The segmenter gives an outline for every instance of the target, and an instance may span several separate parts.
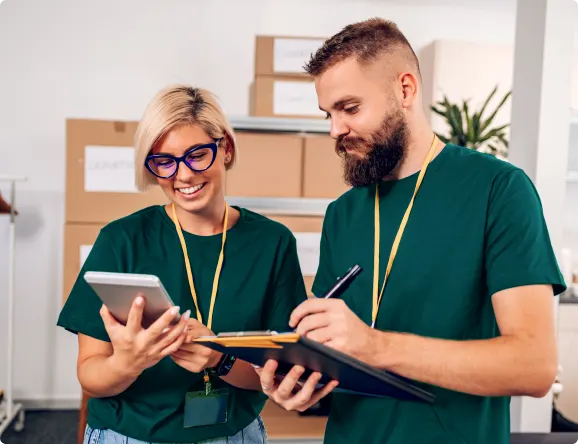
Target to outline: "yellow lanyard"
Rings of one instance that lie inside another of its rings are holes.
[[[203,324],[202,316],[199,307],[196,293],[189,259],[185,241],[183,235],[176,213],[175,205],[172,203],[172,210],[173,218],[180,241],[183,253],[191,293],[197,312],[197,320]],[[218,289],[218,284],[224,258],[224,250],[226,238],[228,217],[228,204],[225,204],[225,212],[221,250],[213,282],[212,292],[211,296],[210,309],[208,317],[207,328],[211,331],[214,306]]]
[[[414,203],[415,198],[425,175],[427,168],[432,159],[436,149],[438,138],[434,134],[434,138],[419,175],[417,181],[413,195],[406,210],[393,243],[389,258],[381,291],[378,298],[379,261],[380,238],[379,195],[379,184],[376,185],[375,200],[375,223],[374,246],[374,264],[373,287],[372,325],[373,329],[374,328],[385,286],[388,278],[405,228]]]

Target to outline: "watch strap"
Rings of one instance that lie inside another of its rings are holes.
[[[216,372],[217,376],[226,376],[230,371],[236,361],[236,357],[231,355],[225,354],[223,354],[223,355],[216,367]]]

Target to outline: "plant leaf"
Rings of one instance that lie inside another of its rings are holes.
[[[443,110],[440,109],[434,106],[431,106],[431,110],[437,114],[447,119],[447,111]]]
[[[480,111],[479,112],[479,116],[480,120],[488,104],[497,91],[498,87],[498,85],[496,85],[490,94],[486,99]]]
[[[491,123],[494,118],[498,112],[502,107],[511,94],[510,90],[504,97],[501,101],[497,107],[487,120],[486,120],[482,126],[481,131],[484,131]]]
[[[481,137],[480,136],[479,142],[482,143],[487,141],[493,138],[499,138],[500,135],[503,135],[503,128],[509,125],[507,124],[501,127],[495,128],[489,131]]]

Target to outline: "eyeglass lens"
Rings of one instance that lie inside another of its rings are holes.
[[[207,170],[213,160],[213,150],[209,148],[199,148],[190,152],[185,159],[185,161],[192,170],[199,171]],[[149,166],[159,177],[170,177],[176,172],[177,166],[177,162],[174,158],[167,156],[159,156],[149,160]]]

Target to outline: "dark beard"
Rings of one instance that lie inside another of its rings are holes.
[[[404,157],[409,137],[409,132],[402,112],[398,111],[392,115],[386,116],[382,122],[380,128],[371,135],[371,141],[359,137],[338,139],[336,145],[336,151],[343,159],[343,180],[352,187],[363,187],[375,184],[390,174],[397,167]],[[368,153],[364,159],[354,155],[349,155],[345,150],[347,146]]]

